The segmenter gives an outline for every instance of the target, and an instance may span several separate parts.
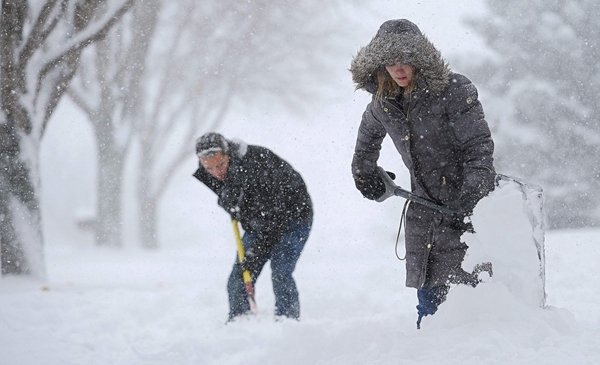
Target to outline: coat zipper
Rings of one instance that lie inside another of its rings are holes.
[[[388,104],[392,106],[400,112],[405,119],[408,124],[408,122],[409,114],[411,109],[412,97],[412,90],[408,95],[409,100],[406,115],[401,108],[395,105],[396,104],[388,100]],[[385,98],[387,99],[391,99],[395,101],[395,99],[389,98]]]

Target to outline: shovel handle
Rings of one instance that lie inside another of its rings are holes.
[[[382,167],[378,167],[378,172],[383,181],[386,188],[386,193],[376,201],[381,202],[392,196],[399,196],[411,201],[422,205],[448,215],[458,215],[460,213],[445,206],[430,200],[419,196],[396,185],[387,173]]]
[[[254,290],[250,273],[248,270],[244,270],[242,274],[243,280],[246,290],[251,310],[254,313],[258,313],[258,311],[255,300]],[[243,263],[245,256],[245,251],[241,237],[238,221],[233,218],[232,223],[236,240],[238,259],[239,263]]]

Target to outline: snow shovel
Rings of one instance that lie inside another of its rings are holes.
[[[411,201],[422,205],[448,215],[455,216],[460,216],[461,213],[432,201],[425,198],[423,198],[396,185],[386,171],[382,167],[378,167],[379,174],[383,181],[387,191],[376,201],[381,202],[392,196],[399,196]],[[460,278],[456,283],[460,283],[473,286],[474,288],[480,281],[478,278],[478,274],[484,271],[488,272],[489,276],[493,277],[492,263],[488,262],[486,262],[475,265],[472,273],[464,272],[464,276]],[[417,328],[420,328],[420,316],[417,324]]]
[[[396,185],[391,178],[383,168],[379,166],[378,169],[379,174],[385,184],[386,192],[379,198],[375,201],[381,202],[392,196],[399,196],[411,201],[422,205],[448,215],[459,215],[460,213],[430,200],[419,196]]]
[[[258,309],[255,301],[254,290],[252,281],[250,273],[248,270],[244,270],[242,274],[245,287],[247,294],[248,300],[250,307],[252,313],[258,314]],[[238,257],[239,263],[241,264],[244,262],[245,252],[241,237],[239,228],[237,220],[233,219],[232,222],[237,245]]]

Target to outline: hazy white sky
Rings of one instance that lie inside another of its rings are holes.
[[[458,53],[475,52],[482,52],[483,43],[480,38],[467,27],[463,25],[463,18],[467,16],[480,16],[486,13],[484,2],[480,0],[465,2],[458,2],[435,0],[427,0],[414,2],[391,0],[378,0],[370,3],[369,9],[373,14],[366,13],[356,14],[357,21],[363,23],[367,31],[365,39],[356,39],[356,47],[364,46],[376,32],[380,24],[387,20],[392,19],[404,18],[410,20],[418,25],[423,33],[441,50],[443,55],[447,56]]]

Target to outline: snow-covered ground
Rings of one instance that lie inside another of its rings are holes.
[[[545,309],[526,304],[510,293],[505,285],[494,281],[482,284],[476,289],[457,286],[435,316],[424,318],[422,329],[416,331],[415,290],[403,287],[403,266],[393,256],[393,240],[385,243],[354,245],[347,235],[341,234],[330,242],[312,242],[306,249],[295,275],[301,292],[302,320],[276,322],[272,316],[273,300],[267,270],[257,284],[260,316],[225,326],[227,307],[225,284],[234,248],[212,250],[207,243],[151,252],[135,249],[107,250],[63,244],[48,246],[49,280],[45,285],[11,279],[0,282],[0,359],[2,364],[129,364],[516,364],[596,364],[600,362],[600,295],[597,289],[600,230],[552,232],[547,238],[547,290],[549,307]],[[230,239],[213,245],[228,245]]]

